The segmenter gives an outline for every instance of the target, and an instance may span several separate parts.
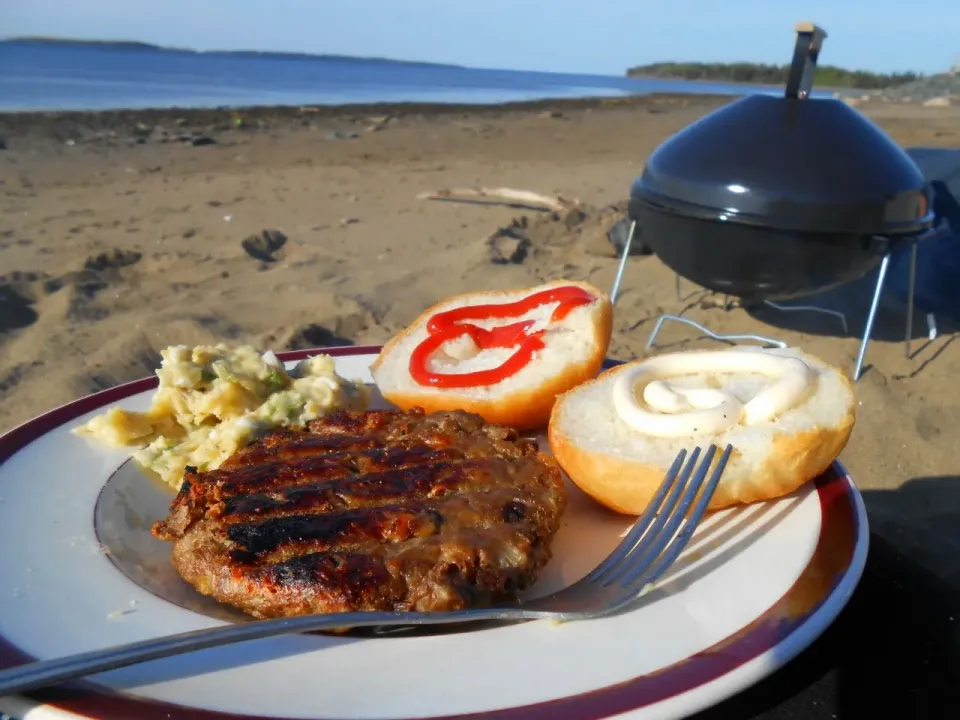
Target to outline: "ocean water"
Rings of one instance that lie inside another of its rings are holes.
[[[623,77],[477,69],[373,60],[269,55],[195,53],[140,47],[0,42],[0,111],[134,109],[172,107],[237,107],[257,105],[326,105],[385,102],[433,102],[481,104],[556,98],[592,97],[658,93],[698,93],[743,94],[747,92],[783,92],[776,88],[713,83],[629,78]]]

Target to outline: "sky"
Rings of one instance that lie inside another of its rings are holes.
[[[0,36],[40,35],[92,39],[132,40],[203,50],[269,50],[384,57],[459,64],[475,67],[621,75],[629,66],[661,61],[748,62],[789,63],[797,21],[811,20],[827,30],[828,36],[820,57],[820,63],[881,72],[906,71],[937,73],[960,61],[960,0],[804,0],[803,4],[776,0],[419,0],[75,0],[0,0]]]

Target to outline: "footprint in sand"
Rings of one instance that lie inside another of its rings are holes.
[[[10,331],[30,326],[37,321],[39,315],[33,307],[33,300],[21,294],[10,285],[0,285],[0,335]]]
[[[72,320],[97,320],[106,317],[109,312],[93,305],[98,293],[116,283],[124,281],[118,271],[141,261],[141,252],[111,249],[86,259],[83,269],[55,277],[42,272],[15,272],[0,276],[0,334],[31,325],[39,319],[39,310]]]
[[[15,271],[8,274],[0,275],[0,334],[30,326],[38,320],[39,314],[35,306],[39,299],[45,294],[44,287],[49,278],[46,273],[30,271]]]
[[[939,439],[945,431],[953,435],[953,429],[960,425],[960,408],[945,406],[927,406],[921,408],[915,420],[915,426],[918,434],[924,441],[933,442]]]

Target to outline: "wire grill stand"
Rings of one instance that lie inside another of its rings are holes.
[[[693,320],[678,315],[664,314],[659,316],[646,344],[646,350],[650,350],[665,321],[681,322],[694,328],[710,338],[720,341],[737,341],[748,340],[777,347],[786,347],[786,343],[778,339],[757,335],[729,335],[717,334]],[[890,255],[886,254],[881,262],[852,377],[855,382],[861,377],[866,352],[872,333],[890,261]],[[915,239],[911,244],[908,280],[909,284],[905,336],[905,354],[908,359],[911,355],[911,339],[913,328],[914,303],[916,272],[917,244]],[[610,293],[611,302],[615,305],[619,296],[625,269],[636,230],[636,222],[632,220],[627,239],[624,245],[615,277]],[[817,312],[836,316],[842,324],[844,333],[848,332],[847,319],[843,312],[811,305],[786,305],[765,301],[768,306],[781,311],[790,312],[794,311]],[[928,336],[931,341],[937,338],[938,332],[935,315],[927,313]],[[680,276],[676,275],[677,298],[680,299]]]

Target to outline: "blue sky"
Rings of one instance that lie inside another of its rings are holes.
[[[960,60],[960,0],[805,0],[802,4],[777,0],[395,0],[0,0],[0,35],[9,36],[37,34],[102,39],[130,39],[197,49],[254,49],[361,55],[456,63],[478,67],[608,74],[620,74],[631,65],[666,60],[789,62],[793,40],[793,28],[798,20],[813,20],[827,29],[829,35],[820,62],[877,71],[915,70],[928,73],[941,71]]]

